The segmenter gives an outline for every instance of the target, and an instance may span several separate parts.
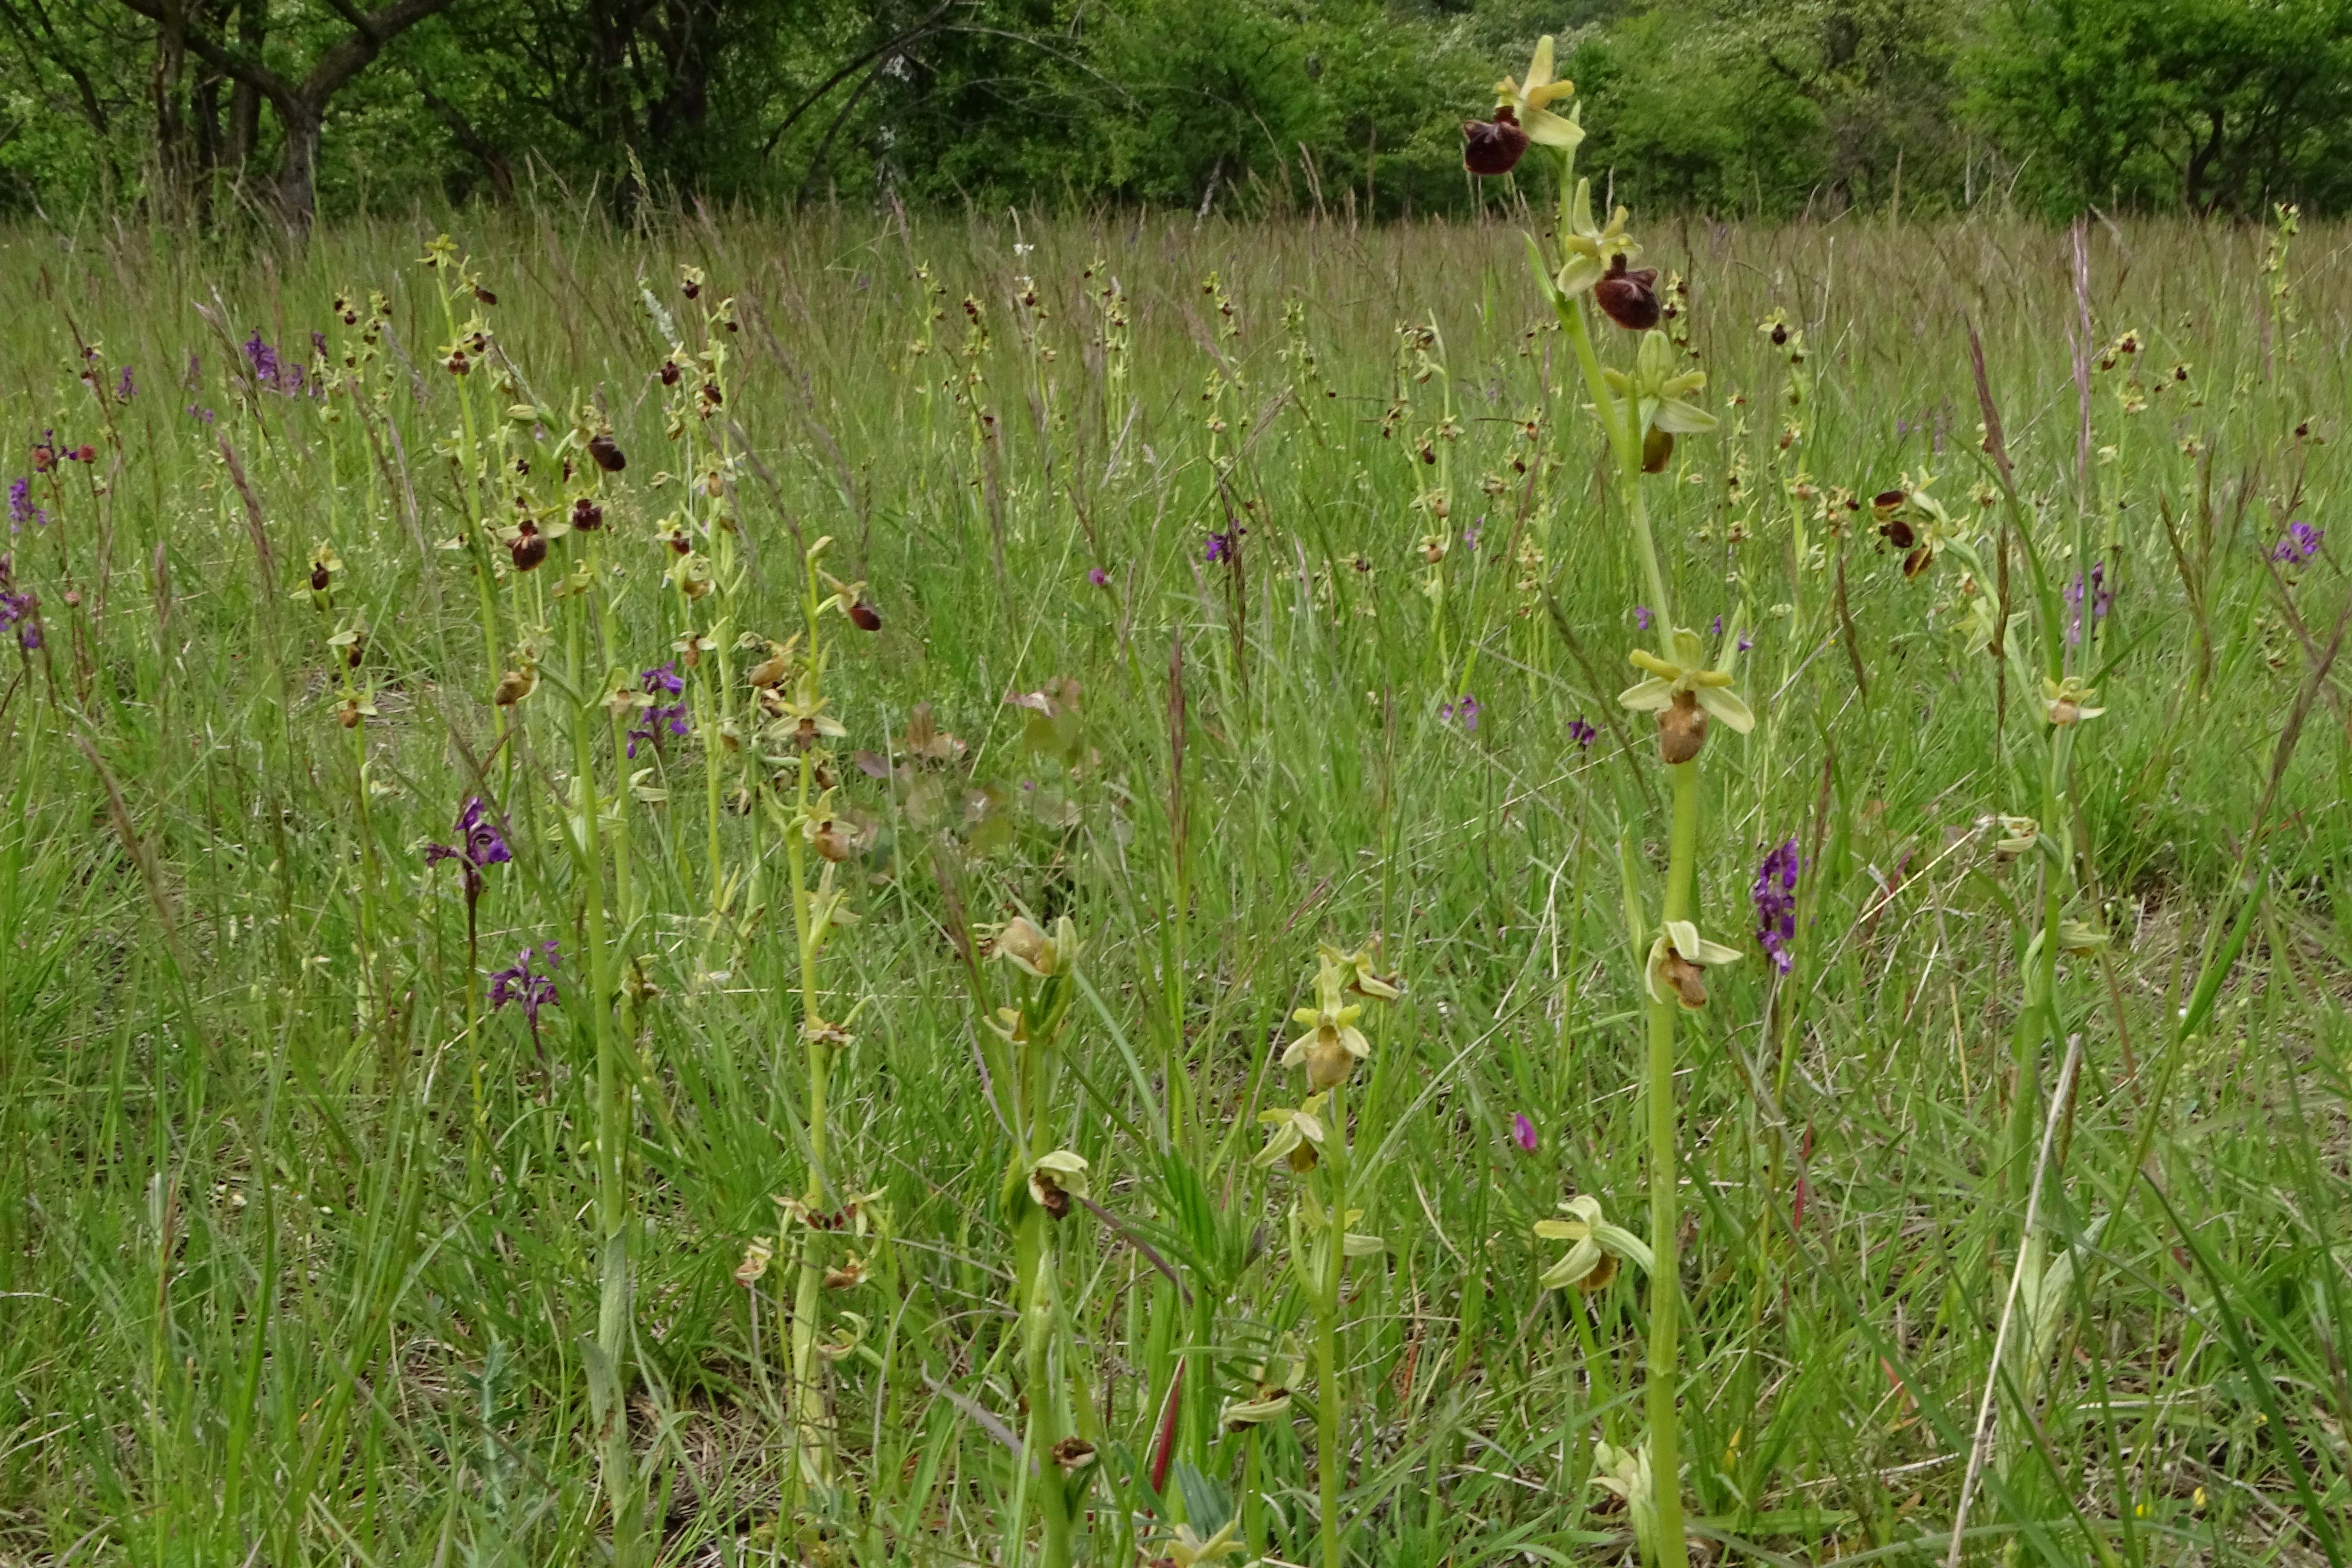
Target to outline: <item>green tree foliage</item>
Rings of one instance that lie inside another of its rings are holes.
[[[871,178],[922,200],[1101,202],[1294,210],[1345,205],[1386,214],[1465,205],[1467,185],[1459,167],[1459,121],[1480,105],[1489,68],[1452,19],[1399,16],[1378,0],[1013,0],[1012,15],[992,26],[949,20],[925,46],[877,66],[878,83],[859,133],[803,155],[812,177],[846,184]]]
[[[2085,203],[2158,207],[2178,203],[2197,213],[2258,213],[2272,200],[2339,208],[2352,191],[2352,5],[2346,0],[2002,0],[1990,41],[1977,58],[1977,110],[2024,165],[2021,183],[2053,213],[2078,210]]]
[[[1772,0],[1763,5],[1719,0],[1706,6],[1655,6],[1586,35],[1571,68],[1592,104],[1597,136],[1583,158],[1588,167],[1612,171],[1619,190],[1642,202],[1783,216],[1809,206],[1885,205],[1906,188],[1914,205],[1937,205],[1959,180],[1960,138],[1953,119],[1955,37],[1969,10],[1932,0]]]
[[[1583,165],[1641,205],[1769,216],[1857,208],[1927,213],[2011,195],[2056,214],[2098,205],[2246,215],[2284,199],[2320,212],[2352,203],[2352,0],[0,0],[10,84],[0,99],[0,204],[20,209],[134,200],[162,217],[219,224],[320,208],[332,214],[429,198],[508,200],[527,184],[626,206],[644,200],[1157,206],[1388,216],[1467,211],[1483,199],[1459,170],[1460,121],[1482,111],[1496,65],[1552,31],[1594,121]]]

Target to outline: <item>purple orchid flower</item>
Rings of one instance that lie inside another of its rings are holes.
[[[1796,840],[1792,836],[1769,852],[1762,861],[1750,892],[1758,921],[1757,937],[1760,946],[1780,973],[1789,973],[1794,962],[1788,946],[1795,935],[1795,891],[1801,865]]]
[[[491,974],[488,997],[493,1013],[511,1004],[519,1005],[528,1025],[536,1037],[541,1007],[561,1003],[553,973],[559,959],[558,943],[551,938],[535,949],[527,947],[520,951],[514,965]],[[535,957],[544,959],[543,968],[534,969]]]

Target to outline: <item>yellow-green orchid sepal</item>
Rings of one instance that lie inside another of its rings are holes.
[[[1596,1469],[1591,1482],[1611,1492],[1623,1501],[1633,1526],[1637,1549],[1643,1561],[1654,1561],[1657,1515],[1647,1441],[1635,1449],[1614,1448],[1604,1440],[1595,1443]]]
[[[2094,705],[2097,697],[2096,689],[2076,676],[2069,676],[2061,680],[2043,679],[2043,694],[2046,722],[2062,727],[2100,716],[2105,711],[2104,706]]]
[[[1653,943],[1644,972],[1645,988],[1654,1001],[1676,1000],[1686,1009],[1696,1010],[1706,1005],[1706,991],[1697,967],[1735,963],[1742,956],[1738,951],[1702,937],[1691,921],[1667,921]]]
[[[1621,692],[1619,703],[1629,710],[1660,712],[1671,707],[1678,695],[1687,691],[1708,714],[1742,735],[1751,731],[1756,722],[1751,709],[1730,689],[1734,676],[1727,670],[1706,667],[1703,641],[1695,630],[1676,627],[1670,640],[1674,654],[1672,659],[1638,647],[1629,654],[1629,659],[1651,677]],[[1727,646],[1736,646],[1736,639],[1727,639]]]
[[[1633,372],[1603,371],[1604,378],[1622,403],[1632,402],[1638,422],[1638,433],[1645,437],[1653,428],[1676,435],[1706,433],[1717,427],[1717,417],[1688,398],[1704,388],[1706,379],[1704,371],[1674,372],[1674,347],[1664,332],[1654,330],[1644,334]]]
[[[1647,1245],[1627,1229],[1606,1221],[1600,1201],[1591,1194],[1581,1194],[1558,1205],[1571,1218],[1536,1221],[1533,1233],[1540,1239],[1570,1242],[1570,1251],[1538,1278],[1539,1287],[1547,1289],[1571,1287],[1588,1290],[1598,1289],[1613,1278],[1618,1261],[1630,1262],[1647,1274],[1654,1268],[1654,1258]]]
[[[1173,1535],[1160,1543],[1162,1555],[1179,1568],[1197,1568],[1247,1550],[1238,1538],[1241,1519],[1236,1515],[1205,1541],[1188,1523],[1177,1525]]]
[[[1328,1095],[1310,1095],[1297,1109],[1276,1108],[1261,1112],[1256,1120],[1272,1131],[1266,1145],[1253,1160],[1253,1164],[1264,1170],[1289,1158],[1295,1170],[1311,1169],[1328,1135],[1319,1113]]]
[[[1318,943],[1318,982],[1322,969],[1336,971],[1343,989],[1363,997],[1383,1001],[1399,999],[1403,994],[1403,982],[1399,975],[1379,973],[1369,948],[1362,947],[1345,952],[1328,943]]]
[[[2056,948],[2059,952],[2070,957],[2095,957],[2110,946],[2111,937],[2106,931],[2082,920],[2069,917],[2059,921],[2056,934]],[[2038,960],[2044,948],[2044,933],[2037,929],[2028,945],[2025,961],[2029,970]]]
[[[1351,1056],[1360,1060],[1369,1055],[1369,1041],[1353,1024],[1361,1012],[1360,1006],[1352,1005],[1332,1009],[1298,1008],[1293,1015],[1294,1022],[1306,1026],[1306,1031],[1290,1042],[1282,1059],[1285,1067],[1295,1067],[1303,1062],[1313,1047],[1328,1034],[1338,1040]]]
[[[1531,142],[1567,150],[1573,150],[1584,137],[1573,105],[1566,117],[1551,111],[1548,105],[1574,94],[1574,82],[1555,78],[1555,38],[1546,34],[1536,44],[1523,83],[1507,76],[1495,85],[1496,109],[1508,108]]]
[[[1229,1430],[1263,1424],[1287,1413],[1290,1402],[1289,1392],[1286,1389],[1268,1397],[1228,1403],[1223,1413],[1223,1425]]]
[[[1029,1165],[1027,1183],[1032,1196],[1042,1207],[1054,1208],[1055,1193],[1079,1199],[1087,1198],[1088,1163],[1081,1156],[1069,1150],[1057,1150],[1038,1157]]]
[[[1579,179],[1569,204],[1568,230],[1561,237],[1566,259],[1553,280],[1559,294],[1572,297],[1591,290],[1607,273],[1612,258],[1638,256],[1640,247],[1626,232],[1627,210],[1621,205],[1613,210],[1606,226],[1596,225],[1592,217],[1589,179]]]
[[[1229,1431],[1264,1424],[1289,1412],[1293,1386],[1304,1373],[1304,1363],[1297,1352],[1295,1342],[1286,1336],[1280,1353],[1263,1364],[1249,1370],[1249,1376],[1255,1386],[1254,1397],[1229,1403],[1223,1412],[1221,1424]]]
[[[1005,959],[1025,973],[1043,979],[1068,973],[1074,969],[1082,948],[1071,918],[1066,915],[1058,918],[1051,935],[1025,916],[1015,916],[990,942],[988,956]]]

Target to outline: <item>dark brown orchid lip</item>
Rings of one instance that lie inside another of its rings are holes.
[[[1647,331],[1659,323],[1663,311],[1654,287],[1658,274],[1655,268],[1628,269],[1625,258],[1622,254],[1612,258],[1609,272],[1594,286],[1595,301],[1612,321],[1629,331]]]
[[[1644,437],[1643,455],[1643,471],[1647,474],[1656,474],[1664,471],[1672,458],[1675,442],[1673,433],[1654,427]]]
[[[1465,146],[1464,165],[1468,172],[1484,178],[1510,173],[1530,144],[1527,132],[1518,125],[1514,110],[1508,104],[1496,107],[1493,121],[1464,121]]]

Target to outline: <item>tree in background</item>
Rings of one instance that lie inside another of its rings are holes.
[[[120,0],[129,9],[156,25],[155,99],[156,165],[167,186],[182,187],[203,168],[210,148],[224,142],[200,82],[194,101],[182,90],[189,56],[213,68],[234,83],[225,149],[228,163],[241,165],[258,138],[258,106],[266,100],[276,117],[279,143],[274,194],[278,215],[291,228],[306,229],[315,215],[319,153],[329,104],[402,33],[448,6],[452,0],[392,0],[370,12],[344,0],[329,0],[322,13],[303,8],[282,19],[272,16],[269,0]],[[289,71],[271,65],[273,33],[282,41],[277,54],[306,62]],[[282,43],[289,32],[297,40],[291,52]]]
[[[0,210],[134,203],[161,220],[215,227],[423,201],[510,200],[527,178],[619,206],[684,200],[1057,207],[1148,205],[1245,215],[1318,210],[1374,217],[1469,212],[1511,190],[1473,191],[1459,164],[1459,111],[1485,92],[1491,61],[1550,31],[1595,116],[1582,166],[1643,205],[1768,217],[1850,209],[1932,213],[2011,195],[2056,215],[2098,204],[2241,216],[2291,199],[2315,216],[2352,203],[2352,0],[0,0],[11,91],[0,97]]]
[[[2270,201],[2298,201],[2314,209],[2340,208],[2352,192],[2352,0],[2001,0],[1989,41],[1976,58],[1976,110],[2023,164],[2020,181],[2053,216],[2074,212],[2090,203],[2160,207],[2177,203],[2198,214],[2259,214]]]
[[[1969,8],[1929,0],[1713,0],[1707,5],[1654,5],[1580,37],[1570,68],[1592,107],[1596,129],[1581,157],[1596,178],[1612,177],[1630,200],[1782,216],[1808,207],[1886,206],[1908,199],[1915,211],[1946,205],[1961,186],[1962,134],[1954,119],[1956,38]]]

